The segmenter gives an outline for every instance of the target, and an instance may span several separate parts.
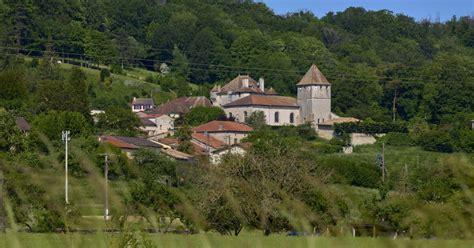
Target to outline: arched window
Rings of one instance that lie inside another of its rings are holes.
[[[248,116],[248,115],[247,111],[244,111],[244,118],[247,118]]]
[[[234,116],[233,115],[230,111],[228,115],[230,119]]]
[[[274,122],[277,123],[279,122],[279,112],[275,112],[274,117]]]
[[[290,121],[290,123],[294,123],[294,113],[290,113],[289,119]]]

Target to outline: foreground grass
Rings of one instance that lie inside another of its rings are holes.
[[[273,235],[266,237],[260,234],[243,234],[237,237],[214,234],[180,235],[170,234],[150,234],[146,236],[153,241],[159,247],[428,247],[432,248],[443,247],[474,247],[474,241],[448,240],[419,240],[399,239],[395,240],[383,238],[349,237],[330,238],[328,237],[289,237],[281,235]],[[46,247],[109,247],[118,240],[119,235],[115,234],[92,234],[88,235],[82,234],[39,234],[17,233],[12,233],[8,234],[0,234],[0,246],[5,247],[33,247],[37,248]]]

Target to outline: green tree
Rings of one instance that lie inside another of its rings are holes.
[[[107,36],[108,35],[98,31],[92,30],[86,33],[84,49],[85,49],[85,54],[87,58],[94,62],[99,66],[99,64],[108,64],[116,59],[116,52],[111,41]]]
[[[176,73],[179,76],[185,79],[186,81],[189,77],[190,73],[189,65],[189,62],[185,54],[183,54],[177,46],[174,46],[172,56],[173,54],[172,67],[172,71]]]
[[[256,130],[257,130],[265,126],[266,124],[266,118],[264,113],[262,112],[264,111],[253,111],[249,116],[245,118],[245,123],[249,125],[255,129]]]
[[[59,112],[52,110],[45,113],[43,113],[37,116],[36,117],[33,123],[34,127],[39,131],[46,135],[49,139],[53,140],[60,141],[61,137],[61,132],[66,130],[70,131],[72,137],[85,136],[92,134],[92,129],[89,122],[81,113],[75,112],[65,111]]]
[[[118,107],[110,107],[105,110],[105,113],[98,115],[97,127],[103,131],[107,133],[116,133],[122,135],[129,136],[133,136],[139,134],[139,128],[141,125],[139,118],[129,109],[125,109]]]
[[[213,106],[209,107],[205,106],[197,106],[199,107],[192,108],[190,112],[189,112],[184,116],[184,120],[187,125],[193,126],[197,126],[215,120],[225,115],[224,111],[221,108]]]
[[[182,126],[176,131],[175,136],[180,142],[179,147],[178,145],[178,150],[187,153],[192,153],[193,149],[193,147],[191,143],[192,135],[192,131],[190,127],[191,126],[185,125],[183,126]]]
[[[0,74],[0,88],[2,89],[0,92],[0,99],[11,100],[17,98],[26,98],[28,91],[28,86],[25,77],[25,71],[20,67],[13,67],[3,70]]]

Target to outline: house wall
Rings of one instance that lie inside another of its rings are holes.
[[[245,112],[247,112],[247,116],[250,116],[251,113],[255,111],[261,111],[265,114],[266,120],[267,125],[275,126],[292,125],[299,125],[299,108],[283,107],[278,108],[265,106],[244,106],[240,107],[228,107],[223,109],[228,117],[231,113],[236,119],[236,121],[243,122],[245,121]],[[279,120],[277,123],[275,120],[275,114],[277,111],[279,114]],[[293,113],[294,119],[293,123],[290,122],[290,114]]]
[[[318,136],[324,139],[330,140],[331,139],[334,137],[334,133],[333,126],[326,126],[319,125],[317,131]]]
[[[132,112],[140,112],[150,109],[154,108],[153,107],[152,105],[145,105],[137,104],[133,104],[132,107]]]
[[[234,101],[239,99],[251,95],[248,93],[244,93],[230,92],[226,94],[223,94],[211,93],[211,100],[213,101],[213,105],[216,106],[222,106],[226,104]]]
[[[235,144],[240,143],[241,139],[247,137],[247,133],[229,132],[210,132],[209,135],[223,142],[228,145],[232,145]],[[238,140],[237,141],[237,142],[234,141]]]
[[[174,130],[174,119],[166,115],[165,115],[152,119],[149,120],[153,121],[157,126],[157,132],[154,134],[158,134],[165,133],[171,130]]]
[[[377,141],[376,140],[372,135],[361,133],[352,133],[351,136],[351,143],[353,146],[360,145],[373,144]]]

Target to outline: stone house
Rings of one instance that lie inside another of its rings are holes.
[[[247,117],[253,112],[260,111],[264,113],[265,115],[267,125],[273,126],[296,125],[299,123],[299,111],[300,109],[295,98],[290,97],[271,95],[250,95],[224,105],[223,108],[226,114],[230,117],[234,117],[236,121],[244,122]]]
[[[263,79],[256,81],[249,77],[240,75],[222,87],[216,86],[210,91],[211,99],[213,105],[222,107],[228,116],[234,117],[236,121],[244,122],[246,117],[255,111],[262,111],[265,115],[266,124],[271,126],[298,125],[306,123],[310,123],[322,137],[332,138],[332,125],[322,124],[339,117],[331,112],[331,85],[327,79],[322,73],[317,66],[313,64],[306,73],[296,85],[297,89],[297,98],[280,96],[272,89],[265,89]]]
[[[145,114],[147,115],[143,115],[140,118],[142,125],[140,129],[145,132],[149,136],[155,136],[169,133],[174,130],[174,119],[166,115],[160,114]]]
[[[219,140],[227,145],[237,144],[251,132],[253,131],[253,128],[245,124],[231,121],[220,121],[216,120],[199,126],[192,129],[193,132],[201,134],[208,135]]]

